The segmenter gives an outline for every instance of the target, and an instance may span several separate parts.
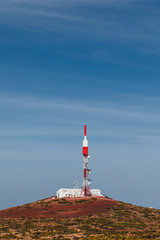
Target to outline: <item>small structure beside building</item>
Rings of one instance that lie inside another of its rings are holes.
[[[65,188],[60,188],[56,193],[57,198],[72,197],[82,197],[83,195],[81,193],[81,189]],[[101,190],[97,189],[90,189],[92,195],[91,195],[92,197],[97,196],[104,196],[101,194]]]

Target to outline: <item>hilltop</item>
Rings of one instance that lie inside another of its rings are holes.
[[[49,198],[45,199],[35,202],[16,207],[15,207],[0,211],[0,217],[3,218],[22,218],[20,217],[27,218],[43,218],[41,217],[50,218],[54,218],[58,219],[72,217],[77,217],[86,216],[91,214],[104,213],[108,211],[110,207],[111,207],[117,204],[114,200],[108,198],[102,197],[82,197],[80,198]]]
[[[87,197],[85,198],[70,198],[56,199],[49,198],[28,204],[0,211],[0,239],[24,239],[28,240],[35,239],[42,239],[40,240],[49,239],[102,239],[160,239],[160,211],[155,209],[140,207],[118,201],[116,201],[106,197]]]

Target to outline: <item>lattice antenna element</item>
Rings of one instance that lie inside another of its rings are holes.
[[[78,182],[74,181],[76,182],[73,182],[73,187],[74,189],[78,189]]]
[[[90,188],[91,181],[92,180],[88,179],[88,175],[92,172],[88,169],[88,161],[90,157],[88,153],[88,148],[87,131],[87,127],[88,126],[84,125],[84,132],[83,149],[83,181],[81,190],[81,194],[79,195],[84,196],[92,196]]]

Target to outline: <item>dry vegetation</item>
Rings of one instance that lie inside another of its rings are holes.
[[[139,207],[121,202],[117,202],[109,206],[106,203],[106,212],[78,217],[71,217],[63,218],[67,209],[65,206],[70,206],[68,212],[72,208],[72,212],[78,212],[80,208],[83,208],[88,205],[91,209],[91,205],[101,200],[90,198],[85,200],[69,201],[65,199],[56,199],[51,201],[47,200],[40,201],[15,208],[5,210],[6,212],[10,211],[12,216],[14,211],[23,212],[23,209],[35,211],[33,206],[37,206],[40,210],[45,208],[49,209],[51,203],[53,207],[55,202],[62,208],[58,210],[62,218],[50,217],[29,217],[23,216],[12,218],[7,215],[7,217],[3,217],[0,213],[0,239],[24,239],[28,240],[33,239],[39,239],[43,240],[48,239],[80,239],[118,239],[160,239],[160,211],[155,209]],[[4,211],[1,211],[4,216]]]

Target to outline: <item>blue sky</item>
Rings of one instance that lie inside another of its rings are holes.
[[[38,0],[0,0],[0,7],[0,193],[0,209],[34,201],[53,195],[61,187],[72,187],[73,181],[78,181],[80,187],[82,182],[82,155],[83,125],[87,123],[88,129],[89,150],[91,157],[89,166],[92,171],[91,178],[93,188],[100,188],[104,194],[115,199],[139,205],[160,208],[159,178],[160,158],[160,80],[160,29],[159,25],[160,19],[159,1],[137,0],[98,0],[48,0],[44,1]]]

